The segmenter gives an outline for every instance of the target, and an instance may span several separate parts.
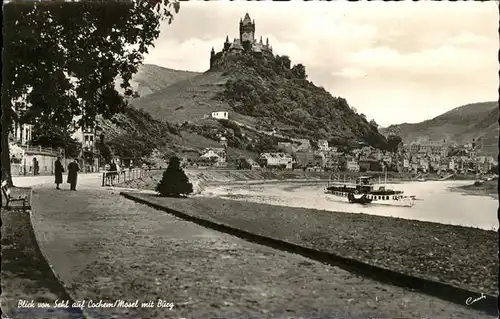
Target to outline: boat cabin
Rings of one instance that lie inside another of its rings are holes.
[[[374,187],[372,182],[371,181],[371,177],[367,176],[361,176],[356,179],[356,190],[360,193],[368,193],[372,192]]]

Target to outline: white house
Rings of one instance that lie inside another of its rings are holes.
[[[403,166],[405,169],[409,169],[410,167],[410,161],[408,159],[404,159],[403,162]]]
[[[221,136],[219,140],[220,144],[224,146],[227,146],[227,138],[223,136]]]
[[[293,167],[293,159],[291,155],[286,153],[264,153],[259,157],[259,161],[264,165],[268,167],[283,167],[287,169],[292,169]]]
[[[226,162],[226,152],[224,148],[207,148],[200,157],[200,161],[204,162],[208,162],[209,164],[214,165],[220,167],[224,166]]]
[[[347,160],[346,166],[347,170],[351,172],[358,172],[360,171],[360,167],[357,161],[353,159],[348,161]]]
[[[330,149],[329,145],[327,140],[321,139],[319,139],[317,145],[318,143],[318,149],[319,151],[323,151],[328,152]]]
[[[215,119],[223,119],[227,120],[228,118],[228,112],[226,111],[216,111],[218,112],[213,112],[211,113],[211,117]]]

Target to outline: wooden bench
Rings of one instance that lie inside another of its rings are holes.
[[[25,210],[28,202],[28,196],[23,196],[19,195],[18,197],[13,197],[11,194],[10,189],[7,183],[7,181],[2,181],[1,185],[2,195],[3,193],[3,198],[5,198],[6,203],[5,208],[9,209],[9,203],[12,202],[18,202],[22,201],[23,206],[22,206],[24,211]]]

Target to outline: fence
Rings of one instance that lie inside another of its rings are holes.
[[[126,169],[118,171],[107,171],[103,172],[102,179],[102,186],[110,186],[132,180],[145,177],[150,175],[154,170],[138,168],[133,169]]]
[[[57,156],[62,154],[63,152],[63,150],[59,148],[55,149],[57,148],[48,147],[34,146],[27,145],[21,147],[26,151],[24,152],[33,153],[42,153],[49,154],[53,156]]]

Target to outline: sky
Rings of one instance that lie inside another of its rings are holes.
[[[498,100],[498,55],[499,47],[498,24],[498,3],[493,1],[438,2],[424,1],[383,2],[379,1],[344,2],[294,1],[289,2],[247,1],[181,1],[181,7],[172,24],[162,24],[160,35],[143,62],[174,69],[204,72],[208,70],[211,47],[221,50],[227,34],[231,40],[239,36],[239,20],[248,12],[256,24],[256,39],[268,37],[275,54],[288,55],[293,64],[300,63],[305,65],[308,77],[315,85],[323,87],[334,96],[342,96],[353,107],[382,126],[406,122],[413,123],[432,118],[461,105],[478,102]]]

